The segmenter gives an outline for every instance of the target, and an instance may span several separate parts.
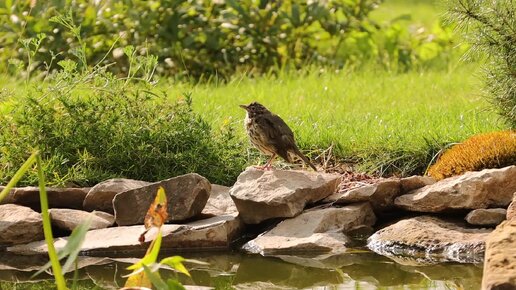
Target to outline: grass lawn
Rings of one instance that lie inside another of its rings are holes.
[[[258,101],[283,118],[293,129],[301,147],[305,149],[325,149],[334,143],[336,155],[349,160],[360,160],[366,169],[384,172],[395,167],[406,173],[422,169],[431,156],[444,145],[462,140],[474,134],[500,129],[504,127],[490,106],[481,95],[481,83],[478,76],[480,72],[477,64],[463,64],[452,70],[444,71],[411,72],[400,74],[371,69],[358,72],[312,72],[301,76],[289,74],[277,77],[265,77],[257,79],[236,78],[228,84],[213,84],[191,86],[183,84],[164,86],[175,97],[186,91],[192,91],[194,108],[216,128],[233,124],[242,140],[246,138],[242,123],[244,112],[238,105]]]

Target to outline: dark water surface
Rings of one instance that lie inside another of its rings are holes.
[[[418,265],[406,259],[391,260],[368,251],[353,250],[348,253],[336,256],[286,256],[264,257],[257,255],[247,255],[236,253],[214,253],[182,254],[186,257],[208,262],[209,266],[190,264],[185,264],[192,274],[192,278],[179,274],[180,280],[186,285],[210,286],[216,289],[480,289],[483,266],[470,264],[456,264]],[[131,259],[118,259],[92,258],[88,257],[80,260],[78,275],[80,282],[80,289],[116,289],[122,286],[126,280],[120,276],[130,273],[125,269],[129,264]],[[43,261],[33,257],[17,257],[0,255],[0,289],[52,289],[52,283],[44,280],[50,277],[45,274],[32,279],[30,277],[34,272],[13,270],[16,268],[30,270],[33,263],[36,270]],[[175,275],[170,271],[163,268],[160,272],[164,278]],[[30,283],[19,283],[24,281],[30,281]]]

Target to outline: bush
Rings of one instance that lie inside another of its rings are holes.
[[[199,1],[176,0],[172,1],[65,1],[21,1],[26,5],[5,1],[5,7],[0,7],[0,20],[5,28],[0,31],[0,39],[4,40],[4,45],[0,49],[0,63],[12,62],[11,70],[20,62],[31,66],[29,70],[38,69],[44,71],[55,69],[60,59],[77,59],[80,66],[114,63],[109,69],[116,74],[127,74],[129,65],[122,48],[130,45],[137,48],[134,55],[156,55],[159,61],[158,74],[189,78],[201,78],[207,76],[229,77],[236,72],[243,72],[251,75],[265,73],[280,68],[297,68],[308,63],[341,67],[348,64],[355,66],[370,60],[377,61],[391,69],[405,70],[448,54],[455,44],[448,39],[449,28],[437,27],[431,31],[409,33],[399,25],[401,19],[381,26],[369,20],[369,14],[382,0],[278,1],[255,0]],[[20,48],[30,44],[19,42],[20,38],[37,38],[38,34],[46,36],[39,45],[39,52],[31,62]],[[78,53],[82,50],[86,51],[84,56]],[[9,69],[0,67],[0,72]]]
[[[474,136],[466,140],[462,143],[455,145],[445,152],[428,171],[428,174],[438,180],[456,175],[460,175],[468,171],[477,171],[488,168],[499,168],[516,164],[516,131],[501,131],[482,134]]]
[[[17,100],[11,111],[0,116],[0,183],[7,183],[34,147],[39,147],[42,153],[45,170],[48,174],[50,184],[71,184],[83,186],[90,186],[111,177],[122,177],[153,181],[191,172],[197,172],[213,182],[225,184],[232,183],[243,167],[245,162],[242,146],[233,136],[230,128],[216,134],[204,120],[191,109],[192,98],[188,94],[177,100],[163,92],[156,92],[149,83],[133,85],[133,80],[117,78],[103,69],[81,73],[71,70],[64,70],[58,73],[53,81],[39,86],[32,86]],[[33,171],[24,181],[25,184],[35,184],[37,177]]]
[[[516,38],[515,34],[516,28],[516,6],[512,0],[485,1],[479,0],[452,0],[452,5],[450,9],[450,18],[458,22],[460,26],[467,32],[467,36],[476,49],[484,53],[488,56],[490,61],[487,67],[486,74],[486,88],[490,93],[493,101],[497,106],[500,113],[511,127],[516,127]]]

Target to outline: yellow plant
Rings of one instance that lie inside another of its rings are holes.
[[[439,180],[449,177],[462,174],[468,171],[476,171],[488,168],[499,168],[516,164],[516,131],[512,130],[507,130],[476,135],[459,144],[455,145],[449,149],[438,159],[436,163],[429,168],[428,175],[432,176],[434,179]]]

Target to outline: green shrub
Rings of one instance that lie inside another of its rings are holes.
[[[0,3],[0,21],[3,25],[0,36],[4,43],[0,50],[0,63],[11,63],[10,67],[0,67],[0,72],[13,72],[20,63],[32,70],[45,71],[55,69],[60,59],[76,59],[82,67],[96,63],[111,64],[110,71],[126,75],[130,65],[121,48],[130,45],[137,48],[134,55],[156,55],[159,59],[157,70],[159,74],[187,78],[198,78],[215,76],[227,78],[237,72],[253,75],[264,73],[280,68],[298,68],[306,64],[329,65],[339,67],[346,65],[357,66],[369,61],[376,61],[393,70],[404,70],[446,55],[452,50],[455,44],[449,40],[449,28],[436,27],[430,31],[416,29],[414,33],[399,24],[402,18],[380,26],[369,19],[369,14],[383,0],[277,1],[258,0],[196,1],[177,0],[171,1],[69,1],[55,0],[51,1],[20,1],[4,1],[4,8]],[[32,60],[19,48],[28,45],[35,47],[37,43],[27,44],[24,39],[37,39],[38,35],[46,37],[41,40],[39,52]],[[76,23],[81,25],[72,29]]]
[[[497,106],[502,117],[503,116],[509,125],[516,129],[516,15],[516,6],[513,0],[484,1],[480,0],[451,0],[450,17],[452,20],[457,21],[466,33],[468,38],[475,49],[481,51],[488,57],[490,61],[487,66],[486,75],[486,87],[490,94],[493,101]]]
[[[164,92],[157,92],[150,84],[145,82],[134,85],[126,80],[118,78],[102,69],[82,73],[64,70],[58,73],[53,81],[37,86],[28,87],[27,92],[18,97],[10,112],[0,116],[0,184],[8,181],[35,146],[40,148],[50,184],[72,183],[83,186],[92,185],[107,178],[118,176],[150,181],[158,180],[190,172],[197,172],[213,182],[225,184],[231,183],[244,166],[245,161],[242,146],[233,136],[230,128],[217,133],[197,114],[191,110],[192,97],[188,94],[179,99]],[[37,177],[33,171],[24,181],[25,184],[34,184]]]

